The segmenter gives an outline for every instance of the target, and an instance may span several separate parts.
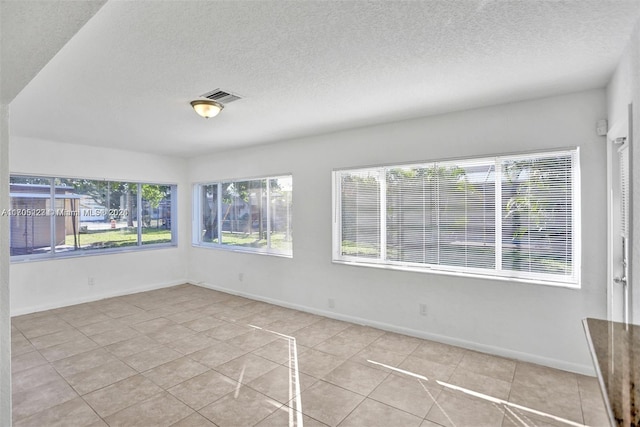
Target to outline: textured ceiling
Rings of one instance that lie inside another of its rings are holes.
[[[612,74],[640,13],[640,1],[464,1],[411,1],[410,2],[318,1],[209,2],[201,1],[128,2],[111,1],[104,5],[11,103],[12,134],[80,144],[105,146],[188,157],[208,152],[378,123],[605,86]],[[195,115],[188,102],[217,87],[240,94],[244,99],[227,105],[218,117],[206,120]]]
[[[60,49],[107,0],[78,1],[14,0],[0,0],[0,101],[4,104],[9,103],[48,62]]]

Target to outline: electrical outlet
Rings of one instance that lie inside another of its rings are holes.
[[[329,298],[328,301],[328,307],[332,309],[335,308],[335,300],[333,298]]]
[[[88,285],[90,286],[94,286],[95,284],[95,278],[93,277],[89,277],[88,280]]]
[[[427,314],[427,308],[426,304],[420,303],[419,306],[419,314],[422,316],[426,316]]]

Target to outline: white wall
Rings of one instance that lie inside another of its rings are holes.
[[[10,426],[12,421],[11,414],[11,333],[10,308],[9,261],[9,218],[4,216],[0,218],[0,337],[0,426]],[[0,180],[4,184],[0,186],[0,206],[8,206],[9,196],[9,186],[4,183],[8,183],[9,173],[8,163],[9,164],[8,154],[9,138],[8,123],[9,106],[3,103],[0,106]]]
[[[638,165],[640,165],[640,23],[638,23],[631,36],[622,58],[607,88],[607,107],[609,119],[609,126],[612,130],[621,125],[627,126],[627,107],[629,103],[633,103],[633,134],[631,142],[632,151],[631,168],[633,187],[633,200],[631,216],[633,225],[631,272],[631,319],[632,323],[640,324],[640,181],[638,177]]]
[[[424,337],[431,338],[579,372],[593,372],[581,322],[583,317],[606,317],[606,206],[605,202],[606,170],[604,139],[595,134],[595,121],[606,117],[605,90],[594,90],[553,98],[536,100],[364,128],[191,159],[188,165],[190,183],[293,172],[294,200],[294,258],[290,259],[191,247],[188,252],[189,281],[313,311]],[[582,288],[578,290],[537,285],[340,265],[331,263],[331,169],[376,164],[564,148],[580,146],[582,175],[583,253]],[[428,316],[418,315],[418,303],[427,303]],[[329,311],[328,298],[335,299],[335,309]]]
[[[179,183],[179,248],[11,264],[11,299],[13,315],[161,286],[190,281],[362,323],[581,372],[591,372],[592,368],[580,322],[583,317],[606,317],[606,257],[605,160],[604,139],[595,135],[595,122],[606,116],[605,90],[595,90],[581,93],[394,123],[184,160],[123,151],[20,138],[11,139],[10,172],[128,180]],[[365,165],[562,148],[580,145],[583,186],[583,261],[583,282],[580,290],[488,280],[347,266],[331,263],[331,169]],[[290,172],[294,174],[294,259],[190,247],[190,183],[229,178],[252,177]],[[428,316],[418,316],[418,303],[427,303]],[[334,298],[337,307],[329,311],[327,298]],[[96,285],[90,288],[87,283],[88,276],[95,277]]]
[[[11,141],[9,166],[11,173],[121,180],[178,184],[178,247],[93,256],[89,255],[54,260],[15,262],[11,264],[11,314],[16,315],[159,287],[183,283],[186,278],[186,249],[189,245],[190,219],[188,215],[191,195],[184,181],[186,160],[154,155],[23,138],[13,137]],[[88,279],[91,275],[95,280],[95,285],[89,287]]]

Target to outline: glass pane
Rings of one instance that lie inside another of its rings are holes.
[[[203,185],[200,187],[201,191],[201,223],[202,227],[201,234],[201,242],[219,243],[218,234],[218,184],[211,184],[209,185]]]
[[[292,254],[292,212],[293,208],[292,201],[292,176],[276,178],[269,180],[270,186],[270,208],[271,212],[270,221],[270,240],[271,248],[287,254]]]
[[[60,194],[56,193],[56,204],[64,206],[63,210],[58,212],[56,223],[62,221],[65,238],[63,242],[59,243],[56,247],[56,251],[93,250],[131,246],[137,245],[137,223],[135,219],[137,191],[137,184],[120,182],[77,179],[56,179],[56,185],[62,185],[74,189],[71,193]]]
[[[381,170],[372,170],[352,171],[340,173],[341,195],[341,224],[342,228],[341,255],[354,256],[370,258],[380,258],[380,208],[380,178]]]
[[[573,197],[577,192],[574,169],[577,165],[577,151],[562,152],[439,162],[336,172],[335,177],[340,186],[341,234],[340,255],[380,259],[379,236],[381,223],[385,223],[386,261],[395,266],[413,267],[420,264],[457,271],[549,281],[571,282],[575,277],[574,259],[577,249],[573,238],[576,219]],[[383,189],[379,184],[381,178],[385,179]],[[496,201],[496,190],[502,199]],[[496,246],[501,246],[501,251],[496,253]]]
[[[52,222],[51,217],[55,213],[51,205],[51,186],[52,180],[49,178],[10,176],[10,208],[7,214],[10,218],[10,255],[40,254],[51,253]]]
[[[502,237],[503,253],[502,269],[511,271],[524,272],[558,274],[568,276],[572,275],[573,266],[572,193],[572,155],[564,155],[538,157],[519,160],[508,160],[503,162],[502,196],[503,228]]]
[[[479,161],[466,161],[455,164],[445,163],[438,164],[435,171],[438,182],[438,264],[442,265],[474,268],[493,269],[495,265],[495,171],[493,162]]]
[[[454,164],[446,163],[400,167],[387,169],[387,258],[392,261],[477,268],[492,268],[495,264],[495,234],[494,193],[495,181],[494,164],[487,162],[467,161]]]
[[[388,169],[386,173],[387,187],[387,258],[392,261],[398,261],[416,263],[436,264],[438,260],[437,243],[438,239],[437,216],[437,183],[434,167],[419,166],[415,167],[401,167]]]
[[[140,222],[138,221],[137,202],[139,186],[135,183],[71,178],[51,178],[12,176],[10,180],[11,208],[7,213],[10,217],[10,247],[12,255],[59,253],[116,248],[138,245],[138,223],[142,226],[143,244],[171,243],[171,204],[172,186],[141,184],[143,206]]]
[[[171,194],[172,188],[168,185],[141,184],[142,198],[142,244],[172,243],[172,234],[171,229],[172,225],[171,210]]]
[[[250,219],[247,224],[246,239],[241,241],[243,246],[260,247],[267,247],[267,207],[266,180],[251,180],[249,184]]]
[[[93,232],[100,227],[95,224],[104,224],[108,208],[106,203],[109,195],[109,184],[105,181],[101,181],[77,179],[63,179],[55,178],[56,190],[55,198],[56,208],[56,252],[65,252],[104,247],[103,242],[94,240],[88,237],[89,232]]]
[[[223,213],[222,224],[222,233],[221,244],[226,245],[259,248],[266,247],[267,243],[266,204],[266,180],[240,181],[222,184],[223,198],[222,209]]]
[[[114,247],[133,246],[137,245],[137,229],[138,225],[137,210],[137,197],[138,187],[136,183],[114,182],[110,182],[110,193],[109,204],[110,208],[108,215],[110,229],[112,234],[106,236],[107,245]]]

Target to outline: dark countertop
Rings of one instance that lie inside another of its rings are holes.
[[[599,381],[612,426],[640,427],[640,325],[628,324],[590,318],[582,320]]]

